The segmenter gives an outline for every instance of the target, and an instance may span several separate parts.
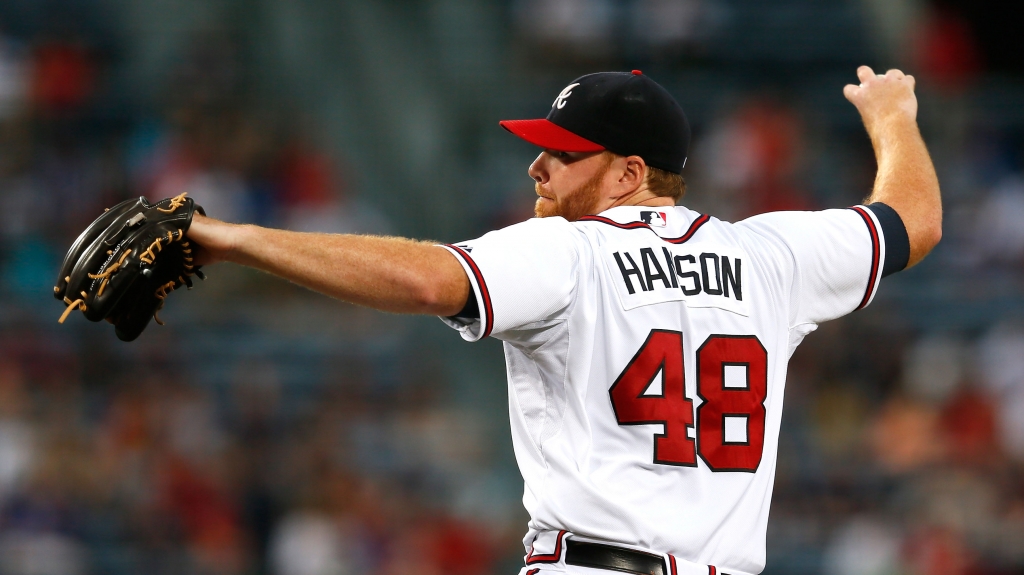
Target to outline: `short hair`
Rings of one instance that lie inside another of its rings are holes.
[[[657,168],[648,165],[646,178],[647,188],[655,195],[661,197],[668,197],[677,202],[686,194],[686,185],[685,181],[681,175]]]

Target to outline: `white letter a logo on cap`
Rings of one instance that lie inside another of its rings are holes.
[[[579,83],[573,83],[564,88],[553,103],[552,106],[560,109],[564,108],[566,104],[566,100],[572,93],[572,89],[580,85]]]

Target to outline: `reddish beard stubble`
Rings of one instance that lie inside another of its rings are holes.
[[[544,198],[538,198],[535,205],[535,214],[538,218],[560,216],[569,221],[577,221],[581,216],[596,214],[596,208],[600,198],[599,193],[604,178],[611,166],[610,159],[595,175],[559,200],[552,200],[553,205],[544,201]],[[540,183],[534,185],[536,191],[540,196]]]

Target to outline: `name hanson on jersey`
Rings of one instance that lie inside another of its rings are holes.
[[[691,245],[683,253],[682,246],[632,246],[627,249],[619,249],[606,254],[607,266],[611,275],[618,280],[616,286],[624,309],[668,301],[685,301],[689,307],[717,307],[745,315],[747,306],[744,300],[743,267],[744,254],[719,247]]]

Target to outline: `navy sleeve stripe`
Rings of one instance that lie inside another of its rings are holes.
[[[896,210],[884,203],[876,202],[865,207],[873,212],[878,221],[885,244],[885,251],[886,255],[883,267],[882,278],[907,268],[910,252],[909,237],[905,225]]]

